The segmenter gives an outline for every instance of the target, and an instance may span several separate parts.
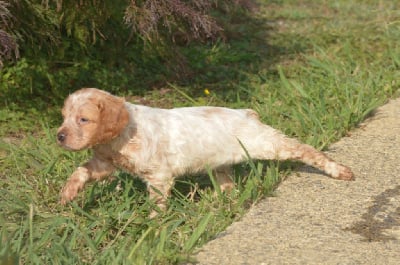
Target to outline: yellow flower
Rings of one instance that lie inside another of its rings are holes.
[[[204,88],[204,94],[206,95],[210,95],[210,91],[206,88],[205,90]]]

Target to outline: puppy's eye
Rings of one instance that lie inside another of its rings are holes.
[[[80,124],[84,124],[89,122],[89,119],[82,117],[79,119],[79,122]]]

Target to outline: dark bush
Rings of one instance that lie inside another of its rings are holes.
[[[17,44],[15,39],[10,33],[6,32],[9,31],[12,25],[12,16],[9,10],[9,4],[3,1],[0,1],[0,69],[3,65],[3,60],[9,60],[13,58],[19,58],[19,52]]]

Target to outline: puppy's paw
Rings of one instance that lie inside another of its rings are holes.
[[[354,181],[355,179],[353,172],[350,169],[350,168],[344,166],[340,166],[339,176],[338,174],[337,179],[341,180],[350,181]]]
[[[61,195],[60,204],[64,206],[71,201],[76,197],[81,187],[80,183],[74,182],[69,181],[64,187],[61,191]]]

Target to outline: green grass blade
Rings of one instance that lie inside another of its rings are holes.
[[[211,218],[214,215],[210,212],[209,212],[202,218],[200,222],[196,228],[193,232],[191,236],[185,244],[183,249],[186,252],[190,251],[193,248],[197,241],[205,231],[209,223]]]

